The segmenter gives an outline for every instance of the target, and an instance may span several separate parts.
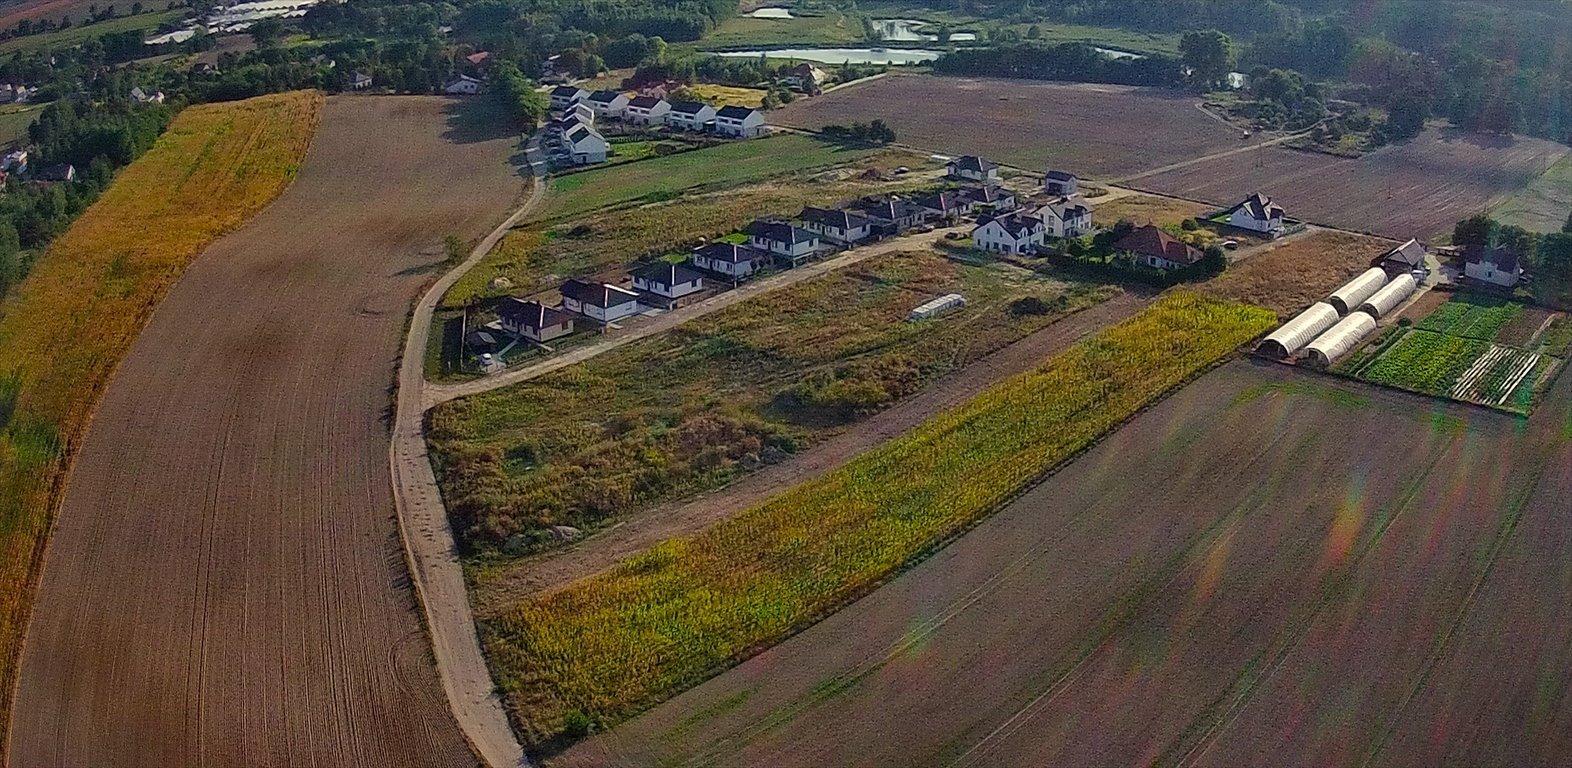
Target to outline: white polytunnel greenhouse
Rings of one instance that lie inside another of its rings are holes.
[[[907,319],[911,320],[928,319],[965,305],[966,301],[961,294],[951,293],[933,299],[912,310]]]
[[[1267,336],[1258,349],[1261,354],[1277,359],[1286,359],[1339,321],[1339,313],[1333,306],[1324,302],[1318,302]]]
[[[1312,365],[1325,368],[1350,351],[1366,336],[1377,328],[1375,318],[1363,312],[1356,312],[1344,318],[1330,329],[1309,343],[1307,350],[1307,360]]]
[[[1331,294],[1328,301],[1340,315],[1345,315],[1359,306],[1386,285],[1387,279],[1385,271],[1379,268],[1371,268],[1339,288]]]
[[[1410,274],[1403,274],[1394,279],[1360,305],[1359,309],[1379,319],[1395,309],[1417,289],[1418,285],[1414,277]]]

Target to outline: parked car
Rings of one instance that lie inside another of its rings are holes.
[[[1222,246],[1225,249],[1230,250],[1234,250],[1239,247],[1239,243],[1235,240],[1230,239],[1223,241]]]
[[[944,235],[945,239],[952,240],[956,240],[961,239],[962,235],[958,232],[952,231],[948,232]]]
[[[897,175],[903,175],[909,173],[910,171],[909,167],[905,166],[899,166],[894,169],[894,173]]]
[[[923,234],[935,232],[935,228],[931,225],[922,225],[917,227],[912,230],[916,233]]]

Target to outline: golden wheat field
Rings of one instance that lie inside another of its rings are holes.
[[[524,732],[536,741],[575,735],[616,722],[775,642],[867,589],[939,541],[970,525],[1047,471],[1067,460],[1153,400],[1192,377],[1275,324],[1272,311],[1179,292],[1167,295],[1143,312],[1051,358],[1038,369],[1006,381],[816,481],[799,486],[695,537],[665,542],[603,574],[524,604],[487,632],[494,671]]]
[[[271,202],[290,183],[311,140],[324,99],[319,92],[301,91],[229,103],[194,106],[181,113],[151,150],[121,173],[108,190],[50,248],[14,295],[0,306],[0,723],[8,722],[17,653],[44,544],[76,444],[114,370],[158,304],[191,261],[210,243]]]

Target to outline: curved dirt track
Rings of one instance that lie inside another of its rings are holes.
[[[390,390],[409,307],[441,259],[444,234],[476,237],[508,211],[524,187],[509,161],[517,136],[476,127],[496,118],[472,114],[485,106],[427,97],[337,97],[330,100],[298,179],[266,212],[204,253],[160,307],[112,382],[77,461],[56,527],[23,657],[9,751],[12,766],[463,766],[476,764],[443,696],[418,617],[397,527],[388,475]]]

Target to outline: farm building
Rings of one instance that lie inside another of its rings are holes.
[[[362,90],[370,87],[373,83],[373,79],[371,75],[362,71],[357,71],[352,74],[351,81],[351,88],[354,90]],[[136,94],[139,89],[133,89],[133,98],[137,98]]]
[[[766,265],[770,258],[768,253],[751,246],[720,242],[707,244],[695,250],[690,257],[691,262],[695,267],[737,279],[748,277],[760,268]]]
[[[872,221],[856,211],[805,207],[798,216],[804,229],[819,235],[824,239],[833,243],[849,245],[865,240],[872,236]]]
[[[699,102],[678,102],[671,104],[670,109],[666,114],[666,125],[671,128],[699,132],[705,131],[716,121],[716,110],[712,106]]]
[[[575,278],[567,281],[560,288],[563,309],[580,314],[602,323],[607,323],[635,315],[639,312],[638,294],[619,287]]]
[[[816,234],[780,221],[757,220],[744,229],[751,246],[788,259],[794,264],[805,258],[812,256],[820,247],[820,238]]]
[[[681,265],[661,262],[634,270],[631,274],[634,288],[668,299],[677,299],[704,290],[702,274]]]
[[[547,307],[539,302],[531,300],[527,301],[509,296],[498,309],[501,327],[506,331],[536,342],[545,342],[573,333],[573,321],[571,315],[556,308]]]
[[[1320,335],[1338,323],[1340,316],[1337,310],[1326,302],[1317,302],[1310,307],[1266,337],[1258,348],[1259,353],[1275,359],[1286,359]]]
[[[811,93],[818,90],[823,83],[827,82],[828,76],[824,71],[810,63],[804,62],[789,69],[783,77],[784,82],[789,86],[798,88],[806,92]]]
[[[1360,304],[1359,309],[1377,319],[1381,318],[1400,306],[1418,288],[1418,283],[1412,275],[1404,274],[1395,278]]]
[[[1356,347],[1362,339],[1376,329],[1376,319],[1370,315],[1362,312],[1355,312],[1346,317],[1307,345],[1306,359],[1313,366],[1325,368]]]
[[[767,131],[763,112],[757,109],[731,105],[727,105],[717,111],[715,118],[715,132],[720,135],[736,138],[753,138],[765,135]]]
[[[1081,195],[1076,194],[1059,198],[1038,208],[1034,214],[1045,223],[1047,237],[1059,239],[1078,237],[1092,231],[1092,210]]]
[[[1375,265],[1381,268],[1389,275],[1394,277],[1398,275],[1426,269],[1427,252],[1426,247],[1415,239],[1410,239],[1405,243],[1383,254],[1377,261]]]
[[[48,182],[67,182],[76,180],[76,170],[73,164],[65,163],[57,163],[43,168],[33,176],[37,181]]]
[[[909,315],[908,320],[920,320],[933,318],[952,310],[965,306],[966,301],[962,295],[957,293],[950,293],[931,300],[913,309]]]
[[[599,90],[590,94],[584,102],[594,110],[597,118],[621,119],[627,111],[629,103],[629,99],[626,94],[617,91],[607,90]]]
[[[962,190],[960,194],[963,199],[967,201],[973,210],[981,208],[1001,213],[1015,210],[1017,206],[1017,199],[1016,195],[1000,186],[983,185]]]
[[[864,198],[854,203],[850,207],[866,216],[870,221],[875,232],[882,235],[893,235],[911,228],[923,222],[927,217],[927,211],[916,203],[896,196],[878,196]]]
[[[998,184],[1000,180],[999,173],[999,166],[995,163],[976,156],[964,156],[951,161],[947,165],[946,169],[948,178],[974,181],[986,184]]]
[[[450,95],[478,95],[483,89],[483,83],[478,79],[461,74],[445,81],[442,87],[443,92]]]
[[[1074,175],[1064,171],[1050,170],[1045,174],[1044,185],[1044,190],[1047,194],[1057,196],[1070,196],[1079,194],[1079,179]]]
[[[561,85],[553,89],[550,94],[550,104],[552,109],[564,110],[588,98],[589,92],[582,88],[570,85]]]
[[[1284,209],[1269,198],[1260,193],[1256,193],[1228,211],[1228,224],[1231,226],[1272,236],[1281,235],[1285,229]]]
[[[656,96],[638,96],[628,101],[626,113],[626,120],[630,123],[638,125],[662,125],[665,121],[665,116],[670,110],[670,104],[663,98]]]
[[[1517,255],[1509,250],[1498,246],[1489,247],[1477,245],[1466,247],[1464,254],[1466,277],[1502,287],[1511,287],[1516,285],[1524,271],[1520,265]]]
[[[1033,253],[1044,241],[1046,228],[1041,220],[1024,214],[1008,214],[986,219],[971,231],[971,236],[976,247],[985,251],[1019,254]]]
[[[1368,270],[1335,290],[1327,300],[1341,315],[1346,315],[1387,284],[1387,273],[1378,267]]]
[[[1173,237],[1154,225],[1146,225],[1135,229],[1112,245],[1116,253],[1129,254],[1138,263],[1161,270],[1170,270],[1198,264],[1203,258],[1203,252]]]

